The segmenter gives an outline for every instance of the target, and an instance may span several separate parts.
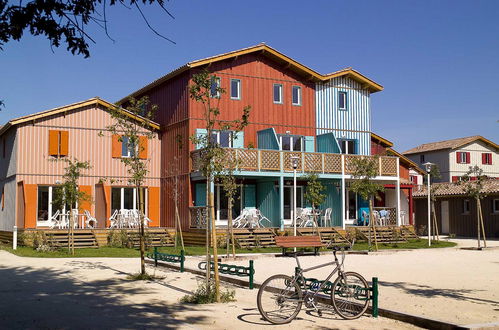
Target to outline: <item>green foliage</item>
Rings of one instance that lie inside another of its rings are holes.
[[[137,281],[151,281],[155,280],[162,279],[162,277],[156,277],[156,276],[145,273],[136,273],[129,275],[126,277],[128,280]]]
[[[119,230],[114,230],[114,229],[109,231],[107,239],[108,241],[108,246],[120,248],[128,247],[129,249],[131,246],[131,242],[128,235],[127,231],[123,229]]]
[[[38,231],[25,231],[20,234],[18,239],[19,245],[32,248],[40,252],[44,252],[53,251],[55,248],[50,244],[49,239],[45,233]]]
[[[304,196],[308,202],[309,201],[313,208],[314,208],[324,203],[326,196],[325,191],[326,189],[322,183],[318,179],[318,174],[310,174],[305,177],[305,179],[307,182],[306,190]]]
[[[76,158],[73,160],[65,158],[55,161],[63,161],[67,163],[67,165],[64,170],[65,172],[63,176],[63,183],[55,187],[54,195],[52,203],[58,206],[62,209],[62,206],[66,205],[70,209],[75,209],[77,204],[79,205],[83,202],[90,202],[91,198],[88,194],[78,189],[78,181],[83,171],[91,169],[89,162],[79,162]]]
[[[360,195],[364,200],[368,200],[375,196],[377,196],[378,192],[384,191],[383,185],[377,183],[371,180],[376,177],[378,173],[378,167],[379,161],[378,157],[357,157],[352,160],[352,166],[353,170],[352,177],[354,179],[350,186],[350,190]]]
[[[483,192],[483,188],[484,182],[487,178],[483,173],[482,169],[476,165],[474,166],[470,166],[468,171],[465,175],[461,177],[461,180],[454,184],[463,186],[465,192],[468,196],[477,200],[480,200],[486,197],[486,193]],[[471,180],[475,177],[476,179]]]
[[[215,284],[211,279],[208,285],[206,282],[199,282],[198,287],[195,292],[191,295],[187,295],[182,297],[180,301],[184,303],[203,304],[216,303]],[[220,292],[220,302],[225,303],[236,301],[235,298],[235,290],[226,290]]]
[[[122,1],[112,0],[108,1],[96,0],[89,0],[85,1],[73,0],[64,1],[60,0],[41,0],[12,2],[7,0],[0,0],[0,48],[10,40],[20,40],[27,29],[33,36],[45,35],[50,42],[51,47],[59,47],[63,39],[67,45],[67,50],[74,54],[82,54],[85,58],[90,56],[88,41],[95,43],[93,38],[88,34],[88,27],[92,22],[98,27],[102,28],[106,35],[111,39],[108,33],[106,11],[115,5],[122,5],[130,9],[136,9],[152,32],[164,39],[174,42],[160,34],[152,28],[142,10],[139,6],[156,4],[169,16],[173,17],[165,7],[165,0],[127,0]]]

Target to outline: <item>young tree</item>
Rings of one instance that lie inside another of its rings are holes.
[[[206,242],[206,255],[207,259],[206,276],[206,287],[209,291],[210,271],[210,260],[209,241],[210,235],[213,249],[213,254],[215,285],[215,293],[216,301],[220,302],[220,296],[218,266],[218,257],[216,233],[214,210],[214,197],[211,186],[217,176],[222,175],[226,171],[225,150],[215,141],[211,138],[213,133],[216,129],[221,130],[241,131],[248,123],[250,109],[249,105],[243,108],[243,112],[240,119],[229,121],[218,120],[218,117],[220,113],[219,104],[221,98],[225,91],[219,84],[217,78],[207,70],[203,70],[192,77],[193,84],[190,87],[190,98],[202,105],[203,109],[203,116],[206,132],[206,136],[191,136],[191,141],[202,149],[200,156],[201,171],[206,179],[206,195],[208,219],[206,222],[207,237]],[[211,235],[208,233],[211,225]]]
[[[357,193],[365,200],[369,200],[369,229],[372,229],[374,233],[375,249],[378,249],[377,245],[376,232],[373,214],[373,198],[378,198],[378,192],[384,191],[384,187],[372,180],[378,175],[378,167],[379,161],[378,157],[357,157],[352,160],[353,171],[352,176],[354,180],[350,186],[350,190]],[[369,246],[371,249],[371,242],[369,242]],[[369,232],[369,237],[371,236]]]
[[[171,196],[174,202],[175,206],[175,233],[174,237],[175,243],[175,248],[177,248],[178,240],[178,236],[180,239],[182,250],[185,250],[181,224],[179,212],[178,204],[183,193],[183,186],[179,182],[179,178],[180,172],[179,167],[180,157],[174,156],[169,172],[171,188]]]
[[[74,255],[74,226],[76,219],[74,218],[78,215],[72,210],[77,208],[83,202],[90,201],[90,196],[84,192],[79,190],[78,186],[78,182],[82,172],[91,168],[90,164],[87,162],[81,162],[76,159],[72,160],[68,159],[63,159],[62,161],[66,162],[65,172],[63,176],[63,182],[56,187],[53,202],[54,205],[59,205],[63,209],[65,205],[69,208],[68,212],[69,216],[68,237],[68,252]]]
[[[129,100],[129,105],[124,109],[117,107],[110,110],[111,115],[115,123],[106,128],[111,134],[119,136],[118,141],[125,143],[128,149],[128,157],[122,157],[121,161],[125,166],[129,175],[128,180],[131,186],[136,188],[135,193],[139,208],[138,212],[139,218],[140,254],[140,271],[142,276],[146,275],[144,258],[145,254],[145,241],[144,216],[145,212],[143,183],[149,171],[147,166],[149,162],[148,157],[141,157],[142,153],[146,150],[144,145],[148,139],[152,139],[156,134],[151,128],[152,119],[157,110],[157,105],[150,105],[149,97],[143,97],[138,100],[131,98]]]
[[[310,174],[305,177],[307,184],[304,196],[307,201],[312,205],[312,209],[314,210],[322,204],[324,203],[326,197],[325,190],[326,189],[322,183],[318,179],[318,174]],[[314,211],[313,215],[314,217],[314,222],[318,228],[317,214]],[[318,231],[320,237],[320,231]]]
[[[430,174],[431,180],[433,180],[430,184],[430,197],[431,205],[432,221],[434,229],[433,230],[433,239],[439,240],[439,233],[437,221],[435,205],[436,200],[436,196],[437,184],[436,186],[434,180],[437,179],[441,178],[441,176],[438,165],[434,163],[431,167]],[[424,180],[427,185],[427,175],[424,175]]]
[[[483,173],[482,169],[476,165],[470,167],[468,171],[465,175],[461,177],[461,180],[457,182],[458,185],[462,185],[464,190],[465,194],[472,198],[476,200],[477,210],[477,240],[478,248],[481,248],[481,232],[483,236],[484,247],[487,247],[486,243],[486,239],[483,221],[483,215],[481,205],[481,200],[486,197],[486,193],[483,192],[483,188],[484,182],[487,178]]]

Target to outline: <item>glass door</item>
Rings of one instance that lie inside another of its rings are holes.
[[[347,189],[346,192],[346,200],[345,215],[346,223],[350,224],[354,223],[357,219],[357,213],[358,208],[357,203],[357,194]]]
[[[284,206],[283,204],[284,212],[284,219],[288,220],[292,220],[291,213],[294,209],[293,204],[293,186],[285,186],[284,189]],[[303,204],[303,187],[301,186],[297,186],[296,189],[297,193],[296,206],[297,208],[301,208]]]

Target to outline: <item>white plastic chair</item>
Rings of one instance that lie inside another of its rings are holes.
[[[324,210],[324,215],[321,216],[321,221],[324,225],[326,228],[329,221],[331,227],[332,225],[331,215],[332,213],[332,208],[328,208]]]
[[[255,208],[255,213],[258,218],[258,223],[259,227],[264,227],[266,226],[262,225],[263,222],[267,222],[269,224],[269,228],[272,224],[272,222],[266,217],[262,214],[260,210],[256,209]]]
[[[108,228],[119,228],[118,210],[115,210],[112,215],[109,219],[110,223],[110,227]]]
[[[92,229],[97,227],[97,220],[95,217],[91,216],[90,212],[87,210],[84,211],[84,212],[86,219],[85,218],[85,223],[87,227]],[[92,223],[94,224],[91,224]]]
[[[49,219],[51,223],[50,228],[51,229],[52,229],[57,226],[60,228],[58,229],[62,229],[61,227],[62,223],[61,222],[62,220],[60,216],[60,210],[57,210]]]

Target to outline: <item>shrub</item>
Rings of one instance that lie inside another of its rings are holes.
[[[195,292],[191,295],[187,295],[181,298],[180,302],[186,303],[201,304],[214,303],[216,302],[215,291],[215,283],[211,280],[207,286],[206,281],[198,282],[198,287]],[[235,290],[226,290],[220,292],[220,300],[222,303],[226,303],[235,301]]]
[[[126,230],[122,229],[120,230],[110,230],[110,231],[108,235],[108,245],[112,247],[117,247],[121,248],[126,247],[131,247],[131,241]]]

